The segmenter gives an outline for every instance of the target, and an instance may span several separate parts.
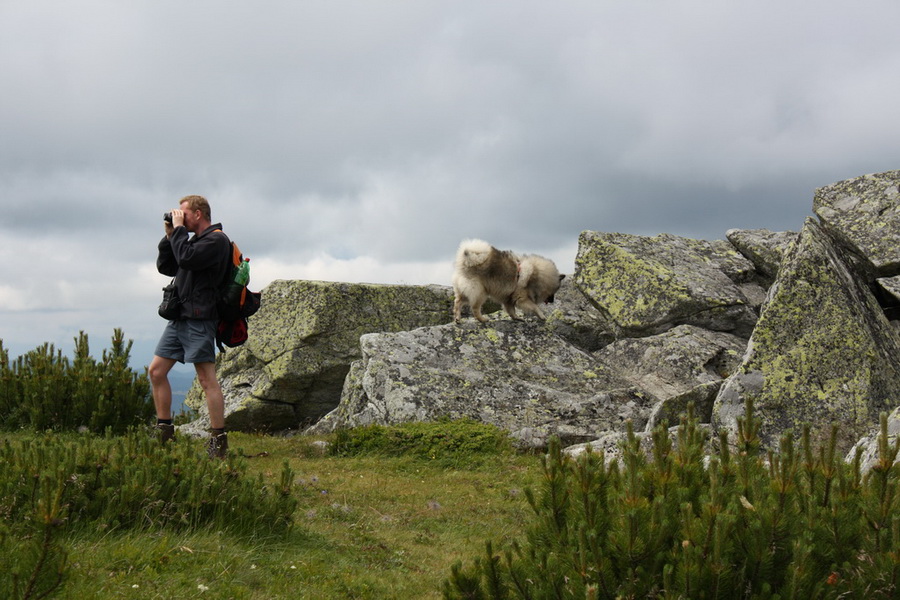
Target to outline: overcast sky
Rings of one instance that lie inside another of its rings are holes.
[[[572,273],[579,232],[587,229],[653,235],[664,232],[700,239],[723,239],[727,228],[798,230],[810,212],[815,188],[858,175],[900,168],[900,2],[859,0],[645,1],[416,0],[96,1],[0,0],[0,260],[0,339],[14,357],[49,341],[71,356],[73,336],[86,329],[97,357],[117,326],[135,343],[135,367],[147,365],[164,323],[155,313],[166,278],[155,272],[156,245],[162,234],[161,216],[187,194],[205,195],[225,229],[251,259],[255,290],[278,278],[386,283],[450,283],[452,258],[461,239],[478,236],[504,249],[544,254]]]

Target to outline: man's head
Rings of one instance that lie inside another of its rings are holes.
[[[204,197],[197,195],[189,195],[181,199],[180,204],[180,208],[184,213],[185,226],[187,230],[196,233],[200,233],[211,221],[211,211],[209,203]]]

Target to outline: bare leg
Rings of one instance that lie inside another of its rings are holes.
[[[224,397],[219,383],[216,376],[215,362],[206,362],[204,363],[195,363],[195,368],[199,382],[205,394],[210,421],[210,428],[215,429],[222,429],[225,427],[224,416]]]
[[[171,419],[172,392],[168,376],[169,372],[175,364],[176,360],[154,356],[148,368],[148,374],[151,385],[151,390],[155,406],[158,419]]]

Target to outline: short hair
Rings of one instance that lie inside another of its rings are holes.
[[[204,197],[197,195],[188,195],[181,199],[179,204],[187,202],[189,210],[200,210],[206,219],[207,220],[211,221],[211,209],[208,201]]]

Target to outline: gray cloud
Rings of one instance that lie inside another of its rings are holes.
[[[0,183],[4,264],[13,265],[0,289],[3,344],[23,352],[47,340],[64,346],[82,328],[104,341],[117,325],[138,341],[144,365],[162,322],[152,313],[164,278],[152,271],[162,214],[188,193],[206,194],[226,229],[254,260],[256,285],[287,276],[443,283],[459,239],[479,236],[499,246],[554,255],[570,271],[578,234],[585,229],[721,238],[728,227],[798,229],[811,210],[813,189],[844,178],[897,168],[900,43],[893,29],[900,7],[889,1],[756,2],[739,5],[693,1],[608,3],[482,2],[265,1],[241,6],[205,0],[192,3],[10,0],[0,4]]]

